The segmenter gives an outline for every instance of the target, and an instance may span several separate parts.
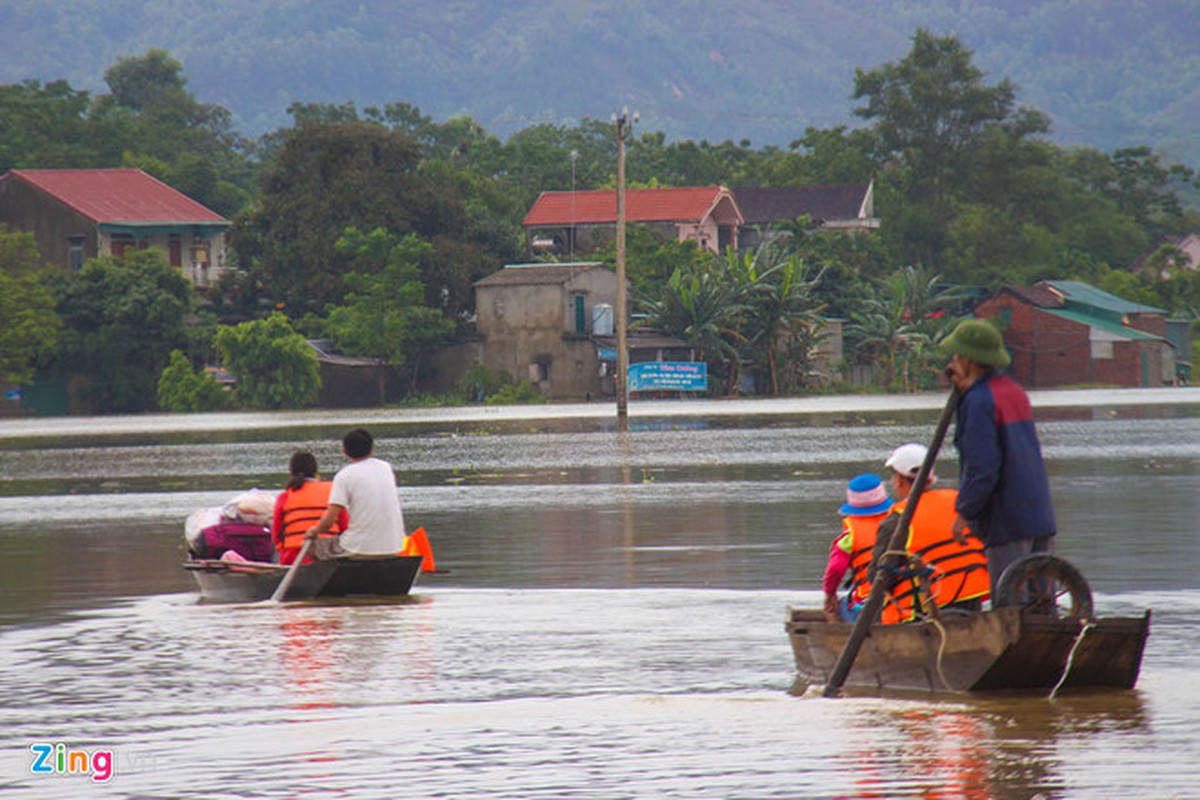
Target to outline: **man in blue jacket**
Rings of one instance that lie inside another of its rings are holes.
[[[997,370],[1011,363],[998,329],[981,320],[965,320],[939,346],[951,357],[946,374],[959,393],[954,441],[960,460],[959,494],[955,506],[958,515],[951,530],[958,543],[965,544],[967,526],[984,542],[993,594],[1006,567],[1030,552],[1050,552],[1056,528],[1046,471],[1028,397],[1020,386]]]

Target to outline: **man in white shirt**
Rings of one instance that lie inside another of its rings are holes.
[[[392,556],[398,554],[404,546],[405,528],[403,514],[398,497],[394,473],[390,464],[374,457],[373,437],[365,429],[357,428],[347,433],[343,439],[343,452],[350,461],[334,476],[328,507],[319,521],[307,531],[307,537],[313,538],[327,531],[336,521],[342,509],[347,511],[350,523],[340,537],[315,539],[312,548],[314,557],[320,559],[342,556]]]

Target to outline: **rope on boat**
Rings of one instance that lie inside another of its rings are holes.
[[[902,584],[905,579],[912,583],[914,619],[933,617],[937,617],[937,604],[933,596],[932,585],[938,579],[930,577],[936,575],[936,570],[918,555],[905,550],[887,550],[880,554],[877,563],[894,576],[893,588]],[[884,566],[884,560],[889,557],[902,559],[902,565]],[[889,593],[884,598],[884,605],[896,604],[898,600]]]
[[[1053,699],[1066,680],[1073,665],[1073,661],[1078,648],[1088,631],[1096,625],[1092,620],[1084,620],[1084,623],[1079,632],[1069,652],[1063,672],[1058,681],[1049,694],[1049,698]]]
[[[948,639],[948,635],[940,620],[931,617],[924,620],[934,626],[939,632],[941,639],[938,649],[936,661],[935,663],[938,676],[945,688],[949,691],[958,691],[950,683],[946,677],[943,670],[943,658]]]
[[[936,601],[932,593],[932,582],[928,580],[914,581],[914,609],[930,609],[922,614],[915,614],[921,621],[929,623],[939,632],[940,638],[935,664],[938,677],[947,691],[960,691],[951,685],[944,672],[943,663],[945,650],[948,643],[948,633],[938,617]],[[906,563],[906,568],[916,573],[932,569],[917,555],[904,550],[889,550],[882,553],[878,561],[882,564],[884,558],[890,556],[903,558]],[[893,603],[897,601],[889,594],[885,599],[885,603]]]

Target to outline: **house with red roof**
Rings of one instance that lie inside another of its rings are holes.
[[[31,170],[18,169],[0,176],[0,222],[12,230],[32,231],[44,260],[68,269],[78,269],[88,259],[104,254],[120,258],[131,249],[157,248],[199,288],[206,287],[226,269],[226,233],[230,221],[139,169],[87,169]]]
[[[721,252],[728,246],[738,248],[738,232],[744,220],[731,191],[723,186],[671,188],[630,189],[625,192],[625,215],[627,223],[644,225],[678,241],[693,240],[708,251]],[[586,191],[550,191],[541,193],[522,222],[533,252],[553,251],[565,255],[592,251],[605,242],[615,238],[616,216],[616,190],[590,190]]]

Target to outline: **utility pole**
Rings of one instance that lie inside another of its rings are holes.
[[[627,424],[628,410],[628,399],[627,380],[628,375],[626,274],[625,255],[626,244],[625,177],[625,155],[624,142],[631,126],[639,120],[636,111],[630,119],[627,107],[618,115],[614,114],[612,120],[616,126],[617,152],[616,225],[616,270],[617,286],[615,320],[617,362],[615,379],[618,421],[620,426]]]
[[[579,153],[577,149],[572,149],[569,154],[571,165],[571,224],[569,234],[569,261],[574,263],[575,236],[576,198],[576,164],[579,158]]]

